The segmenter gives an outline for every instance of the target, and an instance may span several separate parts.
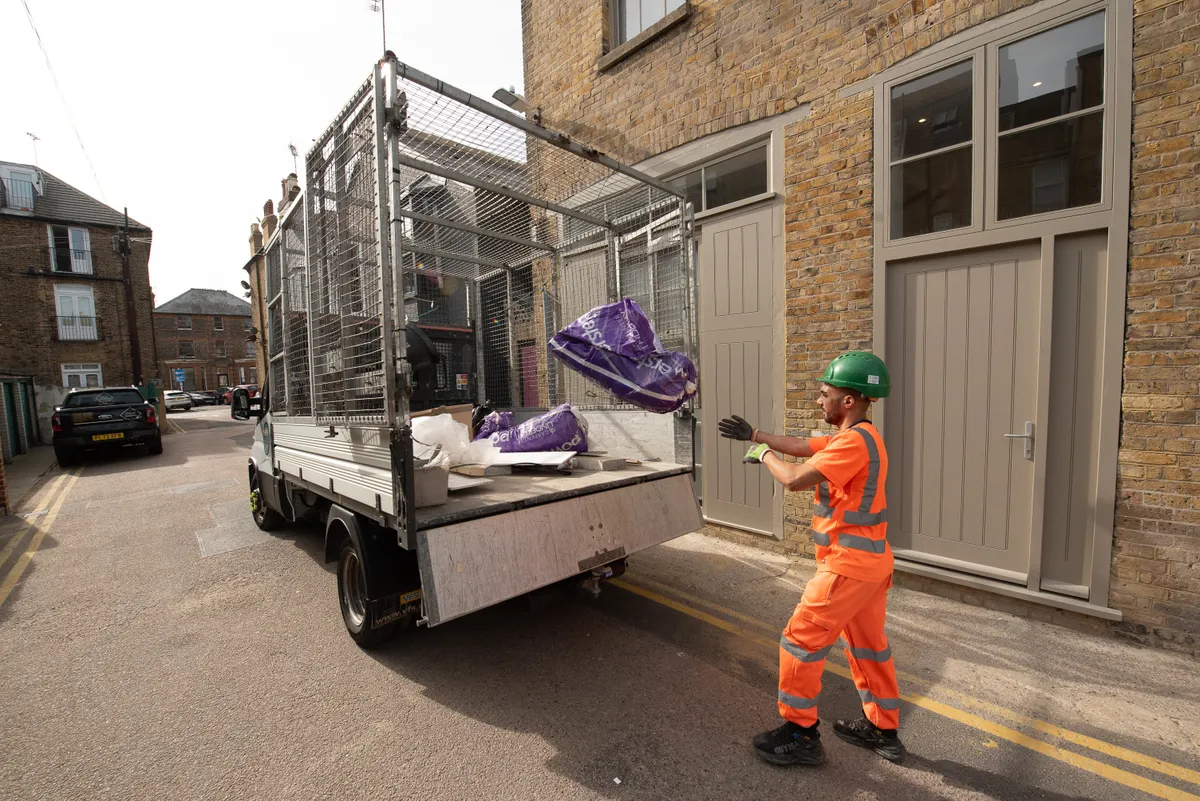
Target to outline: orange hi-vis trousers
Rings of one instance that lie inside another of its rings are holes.
[[[805,727],[814,725],[818,721],[817,703],[826,656],[841,634],[847,642],[846,652],[854,681],[861,699],[866,717],[881,729],[897,729],[899,721],[899,692],[894,666],[884,629],[887,593],[892,583],[891,576],[879,582],[861,581],[826,571],[817,573],[807,584],[800,603],[783,631],[780,652],[779,711],[784,718]]]

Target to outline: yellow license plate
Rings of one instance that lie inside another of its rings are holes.
[[[92,436],[92,440],[95,441],[109,440],[120,439],[124,436],[123,432],[116,432],[118,433],[98,434]]]

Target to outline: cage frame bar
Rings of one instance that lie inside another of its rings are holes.
[[[481,178],[470,176],[460,171],[400,153],[397,148],[396,163],[414,170],[421,171],[515,200],[585,222],[595,227],[612,231],[615,227],[608,221],[524,192],[499,185]]]
[[[642,184],[647,184],[663,192],[683,199],[682,191],[661,180],[620,162],[596,149],[576,142],[566,135],[533,123],[519,115],[476,97],[462,90],[399,61],[392,54],[399,76],[405,79],[522,130],[526,133],[566,151],[630,178]]]

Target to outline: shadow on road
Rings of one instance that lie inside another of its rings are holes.
[[[948,747],[929,754],[912,751],[908,765],[898,767],[838,741],[827,725],[838,717],[856,717],[862,712],[851,682],[827,673],[822,703],[828,764],[816,770],[775,768],[758,761],[748,743],[752,734],[778,724],[774,702],[776,675],[770,656],[760,647],[616,587],[608,587],[597,601],[583,600],[560,588],[509,601],[430,630],[411,628],[371,655],[378,663],[423,686],[424,695],[458,714],[500,729],[534,735],[554,747],[546,767],[602,796],[617,798],[728,798],[732,787],[739,798],[827,798],[834,787],[838,796],[907,799],[957,796],[959,791],[975,791],[1003,801],[1045,798],[1054,801],[1077,801],[1091,796],[1073,796],[1042,789],[1028,767],[1039,755],[1019,749],[984,754],[984,767],[963,765]],[[323,564],[323,533],[315,526],[290,524],[279,533],[333,575],[335,566]],[[330,575],[328,604],[336,605],[336,589]],[[923,710],[904,709],[904,715],[929,715]],[[720,570],[740,570],[733,559]],[[969,749],[979,752],[977,735]]]
[[[425,696],[458,714],[503,730],[536,735],[555,749],[546,767],[604,796],[642,798],[727,798],[732,786],[744,798],[828,797],[833,786],[841,796],[898,799],[964,796],[975,792],[1003,801],[1130,798],[1129,790],[1009,743],[982,745],[981,732],[906,703],[901,713],[905,725],[925,732],[923,741],[911,742],[908,762],[899,768],[838,741],[828,726],[833,720],[861,715],[857,694],[849,680],[828,672],[820,702],[829,764],[817,770],[784,770],[758,763],[748,743],[754,733],[779,724],[775,713],[776,669],[770,650],[611,585],[597,601],[569,600],[566,593],[516,599],[430,630],[412,628],[370,655],[383,666],[423,686]],[[951,659],[1034,676],[1062,668],[1075,680],[1120,688],[1125,684],[1102,660],[1085,658],[1095,641],[1085,636],[1058,639],[1055,653],[997,630],[995,612],[958,606],[962,619],[889,626],[901,669],[915,670],[935,683]],[[631,572],[631,577],[669,561],[672,573],[706,582],[763,582],[764,607],[743,609],[763,621],[783,620],[800,593],[779,581],[778,566],[670,547]],[[279,533],[329,572],[328,604],[335,606],[334,564],[323,564],[323,534],[317,526],[289,525]],[[1192,757],[1125,737],[1122,744],[1186,765]],[[908,618],[928,597],[913,592],[897,593],[895,605]],[[1141,691],[1154,691],[1155,678],[1145,676]],[[905,662],[903,653],[922,655],[919,664]]]

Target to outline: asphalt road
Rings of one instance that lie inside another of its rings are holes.
[[[629,574],[593,601],[551,596],[510,602],[431,630],[412,629],[380,651],[361,652],[344,632],[336,602],[336,577],[321,559],[321,532],[298,526],[269,537],[249,519],[245,473],[251,425],[228,420],[228,406],[170,415],[164,455],[125,454],[46,474],[18,515],[0,525],[0,799],[290,799],[363,798],[400,799],[927,799],[1200,799],[1200,672],[1193,660],[902,590],[893,590],[889,630],[905,696],[901,729],[911,757],[899,767],[826,736],[827,764],[819,769],[780,769],[759,762],[750,751],[749,737],[778,723],[774,709],[777,632],[797,599],[812,565],[693,534],[635,557]],[[822,718],[857,715],[856,697],[841,658],[831,658],[822,699]]]

